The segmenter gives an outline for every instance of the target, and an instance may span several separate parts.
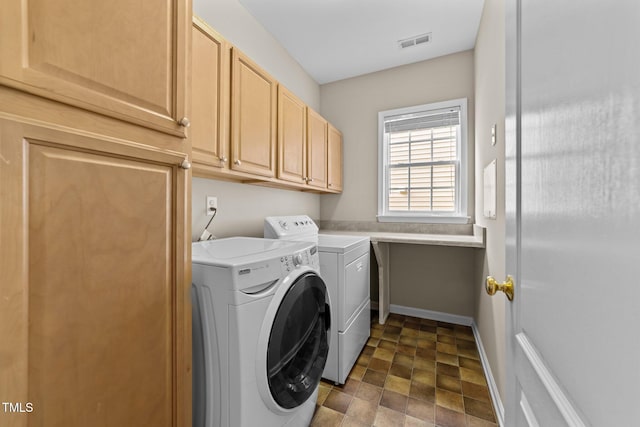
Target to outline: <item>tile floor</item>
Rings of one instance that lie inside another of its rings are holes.
[[[497,427],[496,420],[474,337],[471,328],[437,321],[395,314],[390,315],[385,325],[378,324],[377,312],[372,312],[371,336],[350,374],[345,385],[337,386],[323,380],[320,384],[317,404],[311,427],[378,426]]]

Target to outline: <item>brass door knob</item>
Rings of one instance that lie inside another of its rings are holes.
[[[486,292],[490,295],[494,295],[497,291],[501,291],[505,293],[509,301],[512,301],[514,296],[514,285],[513,278],[508,274],[506,281],[502,283],[498,283],[492,276],[488,276],[486,280]]]

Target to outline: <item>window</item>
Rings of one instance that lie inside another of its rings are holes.
[[[467,119],[466,110],[467,98],[379,112],[379,174],[378,221],[413,222],[467,223],[467,205],[466,125]]]

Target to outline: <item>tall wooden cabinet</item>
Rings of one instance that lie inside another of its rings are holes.
[[[185,427],[191,425],[191,262],[190,142],[184,138],[188,105],[187,71],[190,58],[190,0],[172,0],[152,5],[128,1],[5,0],[0,13],[0,353],[0,395],[5,402],[32,408],[30,413],[0,410],[0,426],[148,426]]]
[[[187,81],[187,43],[191,21],[190,1],[172,0],[161,2],[133,2],[126,0],[97,1],[49,0],[3,0],[0,23],[0,83],[21,90],[172,134],[184,137],[189,121],[186,110]]]

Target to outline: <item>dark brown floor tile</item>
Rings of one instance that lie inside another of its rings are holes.
[[[329,394],[325,400],[322,406],[330,408],[343,414],[346,412],[352,399],[352,396],[333,389]]]
[[[460,356],[458,357],[459,361],[459,366],[465,368],[474,370],[484,372],[481,362],[478,360],[468,358]]]
[[[440,342],[450,344],[456,344],[456,339],[454,336],[444,335],[437,335],[437,341]]]
[[[420,328],[420,331],[423,331],[431,333],[437,333],[437,327],[434,325],[430,325],[422,324]]]
[[[475,341],[470,341],[460,340],[460,342],[458,344],[458,348],[469,349],[477,349],[477,347]]]
[[[361,355],[372,355],[376,349],[376,347],[365,345],[361,353]]]
[[[373,423],[378,406],[378,400],[372,401],[361,399],[356,397],[352,401],[346,413],[346,415],[364,423],[370,425]]]
[[[404,336],[416,338],[419,336],[419,332],[421,332],[417,329],[403,328],[400,335],[401,339]]]
[[[419,400],[409,397],[407,403],[406,414],[421,420],[433,423],[435,416],[435,403]]]
[[[361,383],[359,388],[355,395],[355,397],[365,400],[375,402],[377,406],[382,393],[382,388],[364,382]]]
[[[424,319],[424,318],[420,320],[421,325],[424,325],[437,326],[437,321],[430,319]]]
[[[390,323],[389,325],[385,327],[384,332],[387,333],[395,335],[400,335],[402,328],[401,326],[392,326]]]
[[[372,370],[386,373],[389,369],[391,366],[391,362],[387,360],[385,360],[379,359],[373,356],[369,362],[368,369],[372,369]]]
[[[439,362],[455,366],[458,366],[459,360],[458,362],[458,357],[457,355],[439,352],[437,352],[436,355],[436,361]]]
[[[370,334],[372,338],[380,339],[381,338],[383,333],[383,329],[371,329],[371,330]]]
[[[462,394],[462,389],[460,380],[456,378],[446,375],[437,375],[436,380],[436,387],[456,393]]]
[[[436,425],[440,427],[461,427],[466,425],[466,421],[464,413],[457,412],[441,406],[436,405]]]
[[[444,335],[455,336],[453,328],[449,327],[442,326],[438,326],[436,331],[438,335]]]
[[[414,356],[416,353],[416,348],[417,347],[400,344],[398,344],[396,348],[396,352],[401,354],[405,354],[410,356]]]
[[[455,366],[438,362],[436,366],[436,373],[438,374],[442,374],[451,376],[456,378],[460,378],[460,368],[459,368]]]
[[[493,409],[490,403],[486,402],[479,401],[468,397],[464,397],[464,407],[465,413],[491,422],[495,422],[496,420],[494,414]]]
[[[399,412],[404,413],[406,409],[408,398],[408,396],[389,390],[384,389],[380,402],[380,405]]]
[[[464,413],[464,409],[463,396],[458,393],[454,393],[444,389],[436,388],[436,404],[440,406],[448,408],[452,410]]]
[[[354,395],[357,390],[360,384],[360,381],[349,378],[347,378],[347,381],[342,385],[335,385],[333,390],[337,390],[347,394]]]
[[[409,367],[397,363],[392,365],[389,371],[389,374],[392,375],[407,379],[411,379],[412,369]]]
[[[465,381],[461,381],[462,392],[465,397],[469,397],[477,400],[487,402],[491,402],[488,387],[472,383]]]
[[[362,381],[376,386],[381,387],[385,384],[386,374],[368,369],[367,370],[362,379]]]
[[[421,325],[413,319],[407,319],[404,324],[403,327],[403,328],[407,328],[417,330],[419,330]]]
[[[332,409],[322,406],[317,409],[311,422],[310,427],[334,427],[340,425],[344,417],[344,415]]]
[[[410,367],[412,367],[414,363],[414,358],[410,356],[401,354],[395,354],[393,359],[393,363],[396,363],[401,364]]]
[[[412,380],[410,389],[409,396],[416,399],[433,403],[435,403],[435,387],[420,383]]]
[[[396,350],[396,346],[397,346],[396,342],[387,340],[383,338],[383,339],[380,340],[377,347],[380,348],[388,349],[394,351]]]
[[[435,360],[436,352],[435,350],[429,349],[421,348],[417,347],[415,356],[418,357],[431,360]]]
[[[417,382],[431,386],[435,386],[436,384],[435,380],[436,378],[435,372],[421,369],[417,368],[414,368],[412,374],[412,381]]]

